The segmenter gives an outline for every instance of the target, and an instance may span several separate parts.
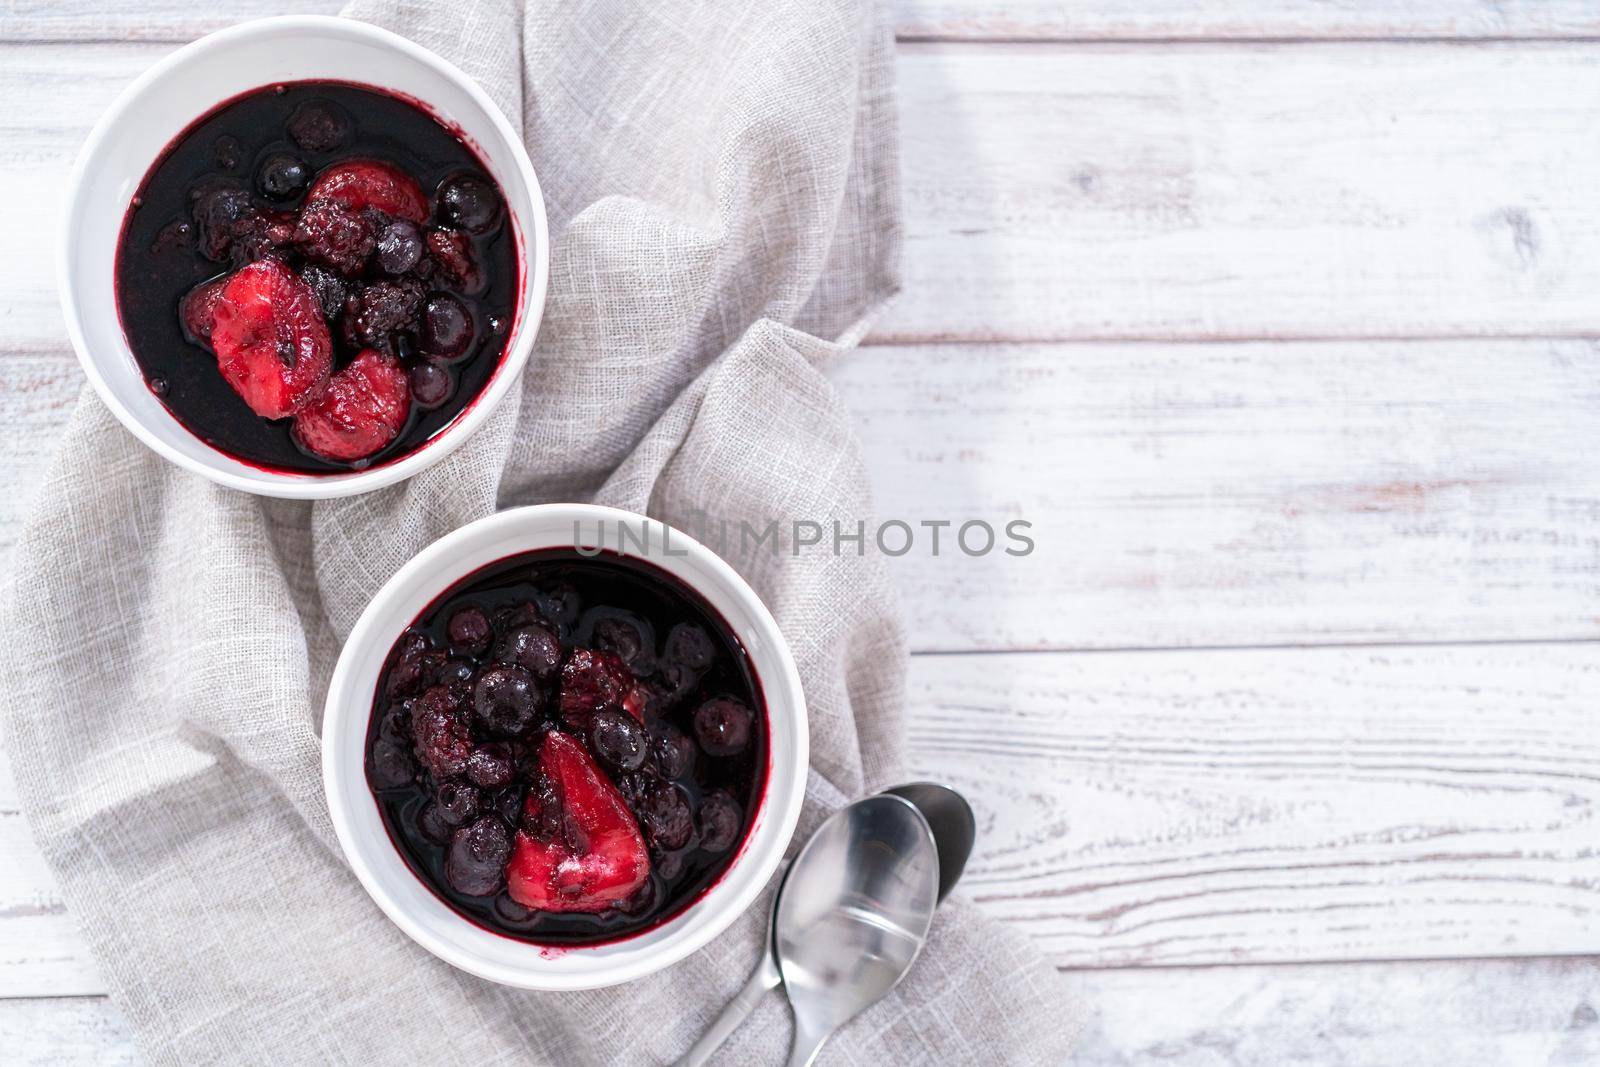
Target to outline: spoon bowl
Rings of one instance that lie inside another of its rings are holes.
[[[939,865],[938,899],[942,903],[961,876],[975,843],[976,823],[972,807],[959,792],[946,786],[931,782],[919,781],[892,787],[884,791],[910,801],[927,820],[935,841]]]
[[[795,1016],[795,1036],[790,1067],[808,1066],[833,1031],[887,994],[908,971],[925,943],[938,897],[939,869],[936,845],[927,821],[914,804],[897,795],[880,794],[846,806],[827,820],[797,856],[786,877],[777,908],[775,944],[781,976]]]
[[[953,789],[931,782],[913,782],[884,790],[912,802],[927,821],[934,840],[939,867],[937,898],[941,903],[960,877],[975,841],[975,819],[968,801]],[[766,993],[783,984],[776,957],[776,918],[788,869],[780,872],[769,910],[763,950],[744,986],[717,1016],[676,1067],[701,1067],[745,1020]]]

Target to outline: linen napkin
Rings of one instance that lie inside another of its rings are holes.
[[[665,1062],[680,1055],[744,979],[757,954],[768,896],[708,948],[647,980],[588,993],[538,994],[502,988],[453,970],[414,945],[374,907],[344,864],[325,809],[319,771],[319,709],[342,638],[380,583],[430,540],[505,505],[591,499],[682,523],[704,518],[855,523],[869,513],[867,486],[849,423],[822,370],[857,340],[896,284],[899,243],[891,39],[870,8],[853,0],[665,3],[359,2],[348,13],[395,29],[463,66],[522,128],[548,200],[552,235],[550,297],[540,341],[520,387],[453,456],[405,484],[358,498],[312,504],[252,498],[179,471],[137,444],[86,390],[15,556],[4,742],[32,828],[150,1063],[625,1064]],[[880,559],[787,550],[734,557],[792,641],[810,704],[813,756],[800,839],[831,809],[899,775],[905,642]],[[1062,1063],[1077,1025],[1055,973],[1023,939],[956,898],[940,911],[929,946],[903,986],[832,1039],[821,1063]],[[781,998],[773,995],[722,1051],[723,1064],[782,1063],[791,1029]]]

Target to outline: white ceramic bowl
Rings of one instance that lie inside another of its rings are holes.
[[[70,177],[58,264],[58,281],[68,332],[86,374],[105,404],[136,437],[176,464],[231,487],[265,495],[307,499],[350,495],[375,489],[417,474],[462,444],[513,386],[529,357],[543,310],[548,278],[548,230],[542,196],[527,153],[512,127],[481,88],[457,68],[409,40],[365,23],[333,17],[282,17],[252,21],[209,35],[164,58],[133,82],[98,122],[81,151]],[[297,473],[260,469],[212,448],[180,424],[148,389],[119,324],[114,282],[115,255],[124,216],[147,171],[169,143],[197,119],[232,97],[279,82],[330,79],[358,83],[411,97],[465,135],[502,189],[519,251],[521,286],[514,327],[497,370],[476,399],[443,431],[412,453],[364,471],[332,474]]]
[[[552,504],[509,510],[478,520],[440,539],[413,558],[382,587],[354,626],[333,673],[322,728],[324,781],[333,824],[348,862],[375,902],[403,931],[436,956],[482,978],[522,988],[568,990],[610,985],[638,978],[670,965],[709,942],[748,908],[775,870],[800,816],[808,763],[808,735],[804,697],[792,655],[775,621],[751,588],[718,555],[673,528],[670,533],[671,556],[661,551],[664,524],[624,511],[588,505]],[[547,948],[495,934],[456,914],[409,869],[386,831],[364,775],[364,747],[378,680],[396,638],[438,597],[466,575],[507,556],[536,549],[574,546],[580,528],[584,546],[592,545],[601,520],[605,525],[604,547],[617,549],[616,522],[626,522],[633,533],[648,525],[650,550],[642,553],[631,542],[624,554],[647,560],[699,592],[726,621],[750,655],[765,698],[769,734],[766,792],[741,848],[720,879],[707,892],[668,922],[629,938],[597,946]]]

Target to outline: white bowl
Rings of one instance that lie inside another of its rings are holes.
[[[548,279],[548,231],[543,199],[531,163],[517,134],[483,90],[459,69],[407,39],[365,23],[333,17],[281,17],[248,22],[204,37],[161,60],[133,82],[99,120],[81,151],[70,177],[57,276],[68,333],[86,374],[105,404],[135,436],[175,464],[230,487],[271,496],[310,499],[352,495],[395,483],[436,463],[470,436],[515,383],[530,354],[542,314]],[[503,191],[517,245],[521,277],[515,324],[500,364],[478,397],[445,429],[412,453],[362,471],[327,474],[264,470],[215,449],[191,433],[150,392],[119,325],[113,268],[122,224],[133,197],[153,162],[188,126],[222,102],[246,92],[286,81],[333,80],[358,83],[410,97],[464,134]]]
[[[779,864],[801,811],[808,763],[808,733],[803,692],[790,650],[774,619],[750,587],[718,555],[673,528],[669,555],[662,551],[664,524],[631,513],[592,505],[554,504],[512,509],[473,522],[425,548],[382,587],[354,626],[333,673],[322,728],[324,782],[333,825],[348,862],[374,901],[410,938],[446,962],[488,980],[529,989],[570,990],[610,985],[638,978],[670,965],[709,942],[749,907]],[[616,551],[616,523],[650,531],[648,552],[630,542],[622,554],[646,560],[696,590],[727,622],[751,658],[765,698],[768,733],[766,791],[742,846],[718,882],[674,918],[632,937],[595,946],[543,947],[492,933],[456,913],[410,870],[386,831],[363,771],[367,730],[381,673],[395,640],[438,596],[472,572],[505,557],[537,549],[574,546],[580,534],[588,547],[601,520],[608,530],[603,545]]]

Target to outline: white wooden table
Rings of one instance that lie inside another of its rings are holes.
[[[994,914],[1035,936],[1095,1013],[1081,1064],[1590,1064],[1600,1060],[1600,1],[1587,0],[1077,0],[900,0],[907,292],[836,381],[858,419],[883,517],[1030,519],[1039,549],[1026,560],[911,554],[896,563],[913,635],[911,748],[917,771],[961,785],[980,809],[981,837],[966,888]],[[46,0],[9,0],[0,19],[0,430],[5,442],[0,551],[6,550],[81,384],[56,311],[50,262],[62,175],[89,125],[126,81],[178,43],[247,15],[336,8],[333,0],[144,0],[100,13]],[[0,1063],[137,1063],[137,1053],[0,777]]]

